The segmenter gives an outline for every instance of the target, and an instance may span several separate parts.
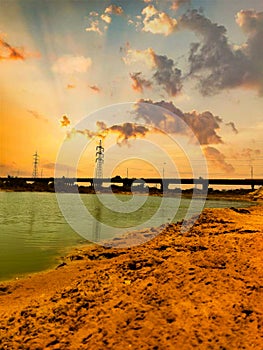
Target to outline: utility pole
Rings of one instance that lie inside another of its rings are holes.
[[[104,147],[103,149],[101,139],[98,146],[96,146],[96,178],[98,179],[102,179],[103,177],[103,172],[104,154]]]
[[[33,178],[37,178],[38,176],[38,170],[39,156],[37,152],[37,150],[33,156],[33,169],[32,176]]]

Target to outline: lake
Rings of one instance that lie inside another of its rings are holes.
[[[126,232],[129,227],[142,228],[146,222],[153,226],[157,226],[163,222],[159,221],[168,219],[175,222],[183,219],[191,199],[165,198],[165,210],[162,209],[164,215],[160,219],[160,210],[155,219],[154,215],[160,205],[163,197],[145,196],[113,195],[102,195],[105,201],[104,206],[98,205],[97,197],[92,194],[85,194],[80,197],[88,211],[103,223],[98,226],[98,222],[89,218],[74,216],[74,199],[77,194],[60,194],[60,198],[68,207],[68,212],[72,213],[72,221],[81,224],[81,231],[85,226],[85,234],[79,235],[69,225],[62,214],[57,201],[56,194],[52,193],[24,192],[0,192],[0,280],[5,280],[40,271],[56,266],[59,262],[60,257],[66,254],[72,247],[89,243],[86,238],[95,242],[100,234],[100,240],[114,237],[117,231],[121,233]],[[218,200],[210,200],[205,203],[206,207],[216,208],[232,206],[236,207],[245,206],[245,202]],[[112,213],[111,209],[115,200],[117,204],[114,208],[117,212]],[[141,209],[137,209],[137,205],[141,205]],[[127,215],[127,207],[130,211]],[[174,211],[176,215],[171,217]]]

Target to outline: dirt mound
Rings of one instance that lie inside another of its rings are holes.
[[[250,198],[254,201],[263,201],[263,186],[261,187],[255,191],[251,193],[250,194]]]

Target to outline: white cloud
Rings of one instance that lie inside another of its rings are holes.
[[[164,12],[158,12],[158,11],[153,5],[149,5],[142,10],[142,15],[144,15],[143,26],[143,31],[152,33],[153,34],[161,34],[167,36],[169,35],[177,29],[177,24],[178,26],[177,20],[171,17],[167,14]]]
[[[86,72],[89,68],[91,66],[92,62],[91,58],[82,56],[65,55],[60,57],[59,57],[53,65],[52,68],[53,71],[61,74],[82,73]]]
[[[110,16],[106,14],[102,14],[101,17],[102,20],[109,24],[110,22],[111,24],[111,17]]]

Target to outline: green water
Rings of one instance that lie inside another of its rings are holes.
[[[84,237],[76,233],[69,225],[62,214],[58,205],[56,195],[52,193],[22,192],[0,192],[0,280],[5,280],[34,272],[45,270],[58,264],[60,259],[71,247],[88,242]],[[100,232],[103,238],[114,237],[116,230],[121,232],[131,226],[143,224],[152,217],[160,205],[161,197],[149,196],[141,208],[129,213],[112,213],[111,208],[112,199],[111,195],[105,195],[106,206],[100,206],[98,211],[96,195],[81,195],[82,201],[92,215],[106,225]],[[190,202],[188,199],[167,198],[165,204],[167,208],[166,215],[176,209],[176,215],[172,221],[177,221],[183,219]],[[244,204],[236,201],[217,201],[210,200],[206,202],[206,207],[217,207],[244,206]],[[86,238],[92,240],[97,227],[92,220],[83,221],[78,218],[78,222],[85,222]],[[134,204],[131,200],[131,196],[125,195],[116,195],[121,209],[127,202],[131,208]],[[75,194],[64,194],[65,201],[74,217],[74,203],[72,199]],[[157,226],[161,223],[160,216],[150,222],[151,226]],[[107,225],[112,226],[111,230]]]

